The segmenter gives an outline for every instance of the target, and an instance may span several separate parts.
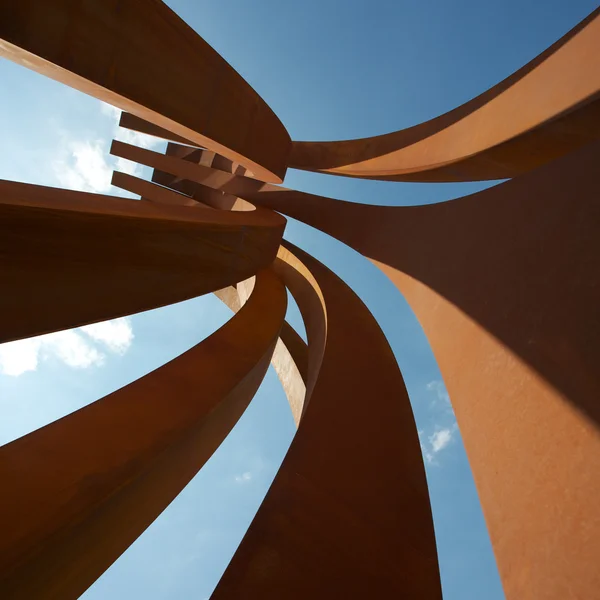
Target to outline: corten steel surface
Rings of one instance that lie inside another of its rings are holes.
[[[321,263],[281,240],[286,221],[275,210],[303,221],[348,244],[382,269],[411,304],[432,346],[449,391],[472,466],[508,600],[592,600],[600,588],[600,198],[600,18],[598,10],[532,62],[487,92],[445,115],[405,130],[359,141],[291,143],[282,123],[229,65],[159,0],[48,0],[8,0],[0,5],[0,53],[133,113],[122,115],[121,126],[170,140],[166,155],[115,141],[110,153],[153,168],[152,182],[115,172],[113,184],[142,196],[140,201],[0,181],[0,283],[0,342],[136,312],[214,291],[237,313],[220,331],[171,363],[99,401],[0,449],[0,473],[5,489],[0,504],[0,596],[10,598],[74,598],[97,578],[169,503],[218,446],[256,391],[271,356],[300,427],[273,485],[212,598],[441,598],[430,506],[418,438],[403,380],[384,334],[359,298]],[[516,177],[494,188],[437,205],[396,207],[355,204],[278,187],[287,166],[357,177],[414,181],[458,181]],[[295,297],[306,326],[308,345],[285,321],[285,285]]]
[[[600,407],[595,399],[600,396],[600,375],[596,368],[595,344],[600,341],[600,322],[594,318],[599,295],[600,241],[597,231],[600,224],[600,181],[595,170],[600,158],[600,143],[593,144],[532,173],[470,196],[439,204],[416,207],[388,207],[346,202],[266,184],[115,141],[111,149],[113,154],[178,175],[298,219],[338,238],[371,259],[422,282],[447,298],[529,363],[599,423]],[[565,369],[560,352],[556,355],[536,341],[547,328],[554,337],[582,350],[572,350],[573,357],[579,357],[581,367]],[[168,174],[154,175],[166,182]],[[551,304],[546,296],[558,298]],[[476,280],[477,286],[467,284]]]
[[[284,322],[280,339],[278,339],[273,353],[272,364],[281,382],[290,406],[295,423],[298,425],[301,416],[306,390],[305,378],[307,357],[306,344],[287,322]],[[184,195],[124,173],[113,172],[112,184],[133,193],[139,193],[142,197],[142,201],[147,201],[171,205],[203,207],[207,206]],[[232,311],[237,312],[249,297],[254,282],[253,278],[238,283],[237,288],[230,287],[214,292]],[[245,203],[254,213],[248,221],[252,222],[262,218],[266,222],[277,222],[278,217],[271,212],[256,208],[243,200],[235,199],[231,203],[221,202],[217,208],[233,209],[235,204]],[[201,187],[212,195],[224,196],[220,192],[216,192],[209,188]],[[227,159],[222,159],[216,163],[227,168]],[[209,164],[215,164],[212,156]]]
[[[554,45],[521,69],[486,92],[463,105],[439,117],[404,130],[370,138],[329,142],[294,142],[288,167],[348,176],[385,180],[426,182],[490,180],[514,177],[600,137],[600,7]]]
[[[451,395],[486,514],[508,597],[559,597],[574,589],[584,595],[600,583],[586,556],[600,556],[600,519],[596,501],[600,490],[600,441],[597,428],[600,424],[600,320],[597,315],[600,304],[600,180],[597,176],[600,146],[598,142],[527,175],[471,196],[440,204],[418,207],[382,207],[343,202],[265,184],[202,166],[202,151],[169,145],[170,157],[114,142],[113,153],[232,194],[299,219],[347,243],[380,266],[410,302],[428,335]],[[580,560],[566,565],[562,557],[565,548]],[[155,172],[154,179],[166,184],[175,178]],[[539,466],[545,463],[555,465],[552,476]],[[185,165],[175,154],[188,159]]]
[[[146,528],[175,497],[213,453],[241,415],[260,384],[267,367],[285,314],[287,300],[284,286],[271,271],[260,271],[255,288],[246,305],[224,326],[200,344],[152,373],[92,404],[7,445],[0,449],[0,477],[4,485],[0,501],[0,597],[9,599],[76,599]]]
[[[289,403],[296,426],[298,426],[302,413],[306,394],[308,365],[307,346],[300,336],[285,320],[273,354],[272,364],[279,378]],[[139,192],[142,197],[151,201],[194,205],[207,205],[223,210],[262,211],[246,201],[203,186],[199,186],[185,180],[180,181],[193,186],[185,186],[193,198],[198,198],[198,203],[182,194],[176,194],[169,190],[124,174],[115,172],[113,178],[113,184],[134,193]],[[231,287],[215,292],[220,299],[227,304],[231,310],[236,311],[244,304],[252,288],[254,278],[238,283],[237,288]],[[207,165],[217,165],[228,172],[233,172],[237,168],[229,161],[211,152],[202,151],[205,159],[208,153],[209,160],[205,161]],[[177,154],[181,149],[188,151],[185,147],[175,146],[174,150]],[[114,140],[113,144],[117,149],[120,143]],[[154,174],[161,173],[155,170]]]
[[[3,0],[0,4],[0,55],[132,113],[199,145],[211,148],[245,166],[266,181],[281,182],[285,174],[291,143],[286,129],[268,106],[231,66],[194,31],[160,0]]]
[[[317,339],[309,339],[309,357],[316,347],[322,358],[316,366],[317,378],[297,434],[264,501],[212,598],[218,600],[233,598],[423,598],[441,598],[433,528],[421,452],[408,397],[392,351],[372,315],[346,284],[313,258],[286,243],[293,254],[284,251],[275,267],[296,299],[307,324],[318,315],[307,313],[307,295],[316,296],[313,284],[296,269],[309,269],[322,297],[322,306],[309,306],[313,310],[327,311],[323,353]]]
[[[295,330],[285,320],[284,322],[272,356],[271,363],[280,381],[289,403],[293,418],[297,428],[301,419],[306,392],[306,386],[308,351],[307,345]],[[245,289],[253,288],[248,279],[247,281],[239,283],[237,287],[230,287],[216,291],[215,295],[225,303],[233,312],[238,312],[247,299]]]
[[[588,557],[600,557],[600,432],[600,213],[599,142],[528,174],[471,196],[439,204],[416,207],[384,207],[351,203],[267,186],[261,191],[244,194],[231,183],[224,188],[316,227],[346,243],[374,261],[406,297],[423,326],[434,351],[451,398],[474,473],[508,598],[585,598],[600,585],[600,573]],[[210,182],[225,176],[215,171]],[[231,180],[241,189],[241,177]]]
[[[272,363],[287,396],[295,423],[298,425],[301,416],[306,390],[305,378],[301,373],[306,371],[307,351],[306,345],[288,323],[284,321],[281,338],[277,342],[273,354]],[[133,193],[139,193],[144,201],[166,204],[201,208],[205,205],[184,195],[124,173],[113,172],[112,184]],[[238,283],[238,289],[232,288],[217,291],[218,297],[227,304],[230,309],[237,312],[248,298],[252,287],[249,280]],[[272,212],[254,208],[243,200],[235,199],[232,205],[220,205],[219,208],[233,208],[233,204],[246,203],[253,211],[247,220],[243,215],[238,215],[238,220],[253,222],[277,222],[280,217]],[[212,193],[223,196],[220,192],[215,192],[209,188],[203,188]],[[216,164],[224,165],[227,158]],[[244,294],[237,293],[241,286]],[[233,295],[230,290],[234,290]]]
[[[247,278],[271,263],[276,254],[285,223],[283,218],[268,211],[226,213],[209,209],[163,206],[106,196],[6,181],[0,181],[0,267],[2,271],[2,284],[10,293],[0,293],[0,341],[7,341],[116,317],[180,301],[213,291]]]

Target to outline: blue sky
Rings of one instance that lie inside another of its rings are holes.
[[[504,0],[500,2],[429,0],[318,1],[232,0],[226,3],[172,0],[167,2],[254,86],[282,119],[294,139],[342,139],[388,132],[426,120],[458,105],[504,78],[561,36],[597,6],[592,0]],[[87,600],[144,598],[148,600],[208,598],[259,505],[294,434],[294,424],[281,388],[271,368],[263,386],[236,428],[208,464],[152,526],[84,596]],[[367,261],[342,244],[302,224],[289,221],[286,237],[319,257],[358,292],[380,322],[394,350],[408,386],[422,442],[432,500],[445,600],[501,600],[503,595],[477,496],[451,407],[432,353],[411,311],[390,282]],[[107,394],[183,352],[222,325],[231,313],[212,295],[96,326],[0,346],[0,443],[6,443]],[[0,59],[0,178],[124,195],[110,187],[110,172],[114,167],[147,176],[146,170],[107,155],[112,136],[160,149],[162,144],[137,134],[116,131],[116,112],[100,102]],[[445,201],[483,188],[490,184],[408,184],[354,180],[290,171],[285,186],[359,202],[400,205]],[[302,331],[298,312],[292,302],[287,318]]]

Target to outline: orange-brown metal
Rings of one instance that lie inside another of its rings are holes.
[[[291,144],[289,134],[272,110],[227,62],[161,0],[112,0],[92,1],[74,0],[4,0],[0,5],[0,55],[136,115],[197,145],[210,148],[245,166],[266,181],[281,182],[284,176]]]
[[[551,47],[517,72],[471,101],[439,117],[404,130],[370,138],[329,142],[294,142],[288,167],[341,175],[382,180],[427,182],[489,180],[514,177],[600,138],[600,7]]]
[[[455,410],[488,523],[507,598],[538,598],[593,597],[600,581],[593,556],[600,556],[600,514],[596,500],[600,494],[600,323],[600,213],[599,142],[536,170],[491,189],[441,204],[411,207],[372,206],[340,201],[268,185],[191,164],[199,180],[312,225],[355,248],[384,271],[408,300],[426,333],[439,364]]]
[[[4,487],[0,499],[0,597],[13,600],[76,599],[134,541],[167,506],[210,457],[239,418],[259,386],[268,365],[285,315],[287,298],[284,287],[271,271],[261,271],[250,299],[230,321],[203,342],[157,370],[110,395],[43,428],[0,448],[0,479]]]
[[[289,251],[280,252],[275,268],[291,290],[307,323],[309,354],[317,357],[308,373],[317,376],[296,437],[263,503],[211,599],[215,600],[244,599],[369,598],[405,598],[441,599],[436,551],[425,476],[418,438],[406,390],[391,349],[372,315],[345,283],[310,256],[288,245]]]
[[[296,426],[298,426],[302,415],[306,392],[308,349],[304,341],[287,321],[283,321],[280,336],[276,343],[271,362],[286,395]],[[216,296],[220,299],[234,312],[238,312],[249,297],[254,285],[254,278],[239,283],[236,287],[231,286],[215,292]]]
[[[295,423],[298,425],[301,416],[306,390],[305,377],[307,348],[303,341],[288,323],[284,321],[281,338],[277,342],[273,355],[272,363],[287,396]],[[179,206],[203,207],[203,204],[183,194],[124,173],[113,172],[112,184],[133,193],[139,193],[143,200],[164,204]],[[238,283],[237,288],[230,287],[215,291],[217,295],[234,312],[238,311],[250,295],[254,279],[254,278]],[[252,207],[252,213],[234,216],[235,221],[247,224],[259,222],[272,222],[275,227],[281,217],[272,212]],[[220,192],[201,187],[214,195],[224,197]],[[234,206],[220,204],[219,208],[229,209]],[[234,199],[233,204],[241,202],[247,204],[244,200]],[[242,286],[244,293],[240,294],[240,286]],[[289,343],[289,349],[285,342]],[[204,199],[210,200],[203,195]]]
[[[166,155],[114,141],[111,153],[154,168],[152,182],[116,172],[112,183],[142,196],[142,202],[0,181],[0,266],[8,294],[0,296],[0,342],[97,321],[216,291],[239,314],[201,345],[156,372],[72,415],[0,449],[0,474],[6,487],[0,546],[0,594],[10,598],[71,598],[84,590],[157,515],[214,450],[258,387],[283,322],[285,290],[270,269],[286,223],[276,210],[310,224],[352,246],[384,271],[407,298],[431,342],[454,406],[487,519],[507,599],[595,598],[600,587],[600,513],[596,501],[600,494],[600,203],[600,9],[514,75],[453,111],[409,129],[361,140],[292,143],[278,118],[232,68],[160,1],[7,0],[0,5],[0,54],[124,109],[121,125],[170,140]],[[213,598],[441,598],[430,507],[418,439],[404,384],[387,341],[368,310],[345,284],[313,258],[290,246],[280,249],[272,268],[294,295],[306,324],[308,347],[286,323],[280,333],[288,353],[277,365],[300,429],[264,502]],[[354,177],[410,181],[461,181],[515,177],[503,185],[447,203],[417,207],[387,207],[349,203],[278,187],[287,166]],[[257,288],[246,304],[251,278],[258,272]],[[164,404],[172,392],[178,402]]]
[[[146,310],[208,293],[248,278],[271,263],[276,254],[285,224],[283,218],[269,211],[233,212],[145,203],[113,197],[5,181],[0,181],[0,263],[3,289],[10,292],[0,294],[0,341],[8,341]]]
[[[600,468],[600,460],[580,457],[600,457],[600,378],[597,367],[600,360],[600,322],[596,317],[600,299],[600,206],[597,202],[600,186],[595,167],[600,156],[598,142],[511,182],[459,200],[421,207],[382,207],[344,202],[274,186],[204,166],[203,151],[169,145],[168,156],[119,144],[113,147],[113,153],[162,170],[153,177],[167,185],[187,179],[304,221],[342,240],[375,262],[406,296],[428,335],[451,395],[480,492],[508,597],[521,597],[527,588],[553,599],[566,595],[573,578],[584,596],[598,584],[596,570],[584,556],[599,553],[600,525],[595,499],[600,491],[600,480],[592,475]],[[557,466],[552,478],[538,470],[541,457]],[[556,524],[556,510],[579,516],[575,525],[570,518]],[[556,541],[540,561],[539,549],[548,538]],[[565,546],[579,560],[566,563],[562,557]],[[543,421],[543,433],[531,433]],[[573,447],[575,455],[563,452],[565,446]],[[536,519],[529,516],[536,505]],[[577,459],[577,469],[568,468]]]

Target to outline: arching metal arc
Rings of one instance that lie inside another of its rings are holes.
[[[306,386],[308,351],[307,345],[304,341],[288,322],[284,321],[272,356],[271,363],[279,379],[288,400],[294,421],[297,428],[302,415],[306,392]],[[254,285],[254,278],[217,291],[214,294],[220,299],[234,312],[238,312],[245,303]]]
[[[268,106],[234,69],[191,28],[160,0],[95,0],[4,0],[0,5],[0,55],[136,115],[199,146],[210,148],[245,166],[264,181],[281,182],[285,174],[291,143],[287,130]]]
[[[293,142],[288,167],[346,176],[395,181],[446,182],[502,179],[514,177],[570,152],[600,137],[600,7],[545,52],[508,78],[469,102],[441,116],[413,127],[384,135],[345,141],[321,142]]]
[[[0,181],[0,253],[3,281],[10,293],[0,296],[0,342],[149,309],[244,281],[273,262],[285,221],[264,208],[280,211],[316,227],[355,248],[383,270],[410,302],[432,344],[455,408],[491,534],[507,599],[595,598],[600,579],[593,557],[600,556],[600,373],[600,202],[600,141],[600,9],[535,60],[494,88],[446,115],[406,130],[365,140],[293,144],[276,116],[230,66],[159,0],[7,0],[0,5],[0,54],[133,113],[122,117],[122,124],[193,147],[170,144],[166,155],[114,142],[112,153],[155,168],[154,183],[115,173],[115,184],[140,193],[147,203]],[[306,388],[299,431],[264,503],[216,591],[214,598],[441,598],[428,496],[418,439],[403,381],[387,341],[368,310],[345,284],[314,259],[295,249],[281,252],[273,268],[295,296],[307,327],[308,351],[293,337]],[[0,476],[7,491],[0,501],[2,597],[17,598],[75,598],[130,544],[196,472],[234,423],[262,378],[285,315],[285,289],[272,272],[261,271],[255,293],[232,321],[197,348],[150,375],[88,407],[0,449]],[[357,177],[414,181],[458,181],[517,177],[506,184],[451,202],[421,207],[384,207],[353,204],[288,190],[241,175],[279,183],[287,166]],[[215,211],[200,204],[246,211]]]
[[[598,175],[600,143],[595,143],[534,171],[493,188],[460,199],[433,205],[409,207],[373,206],[340,201],[263,184],[191,164],[198,180],[316,227],[361,252],[384,271],[408,301],[422,325],[434,351],[454,407],[486,517],[507,598],[518,600],[525,597],[552,599],[593,597],[600,584],[598,570],[590,557],[600,556],[600,523],[596,498],[600,497],[600,326],[598,311],[600,304],[600,182]]]
[[[196,149],[202,149],[189,140],[182,138],[165,129],[161,128],[130,113],[122,112],[120,117],[119,126],[123,128],[142,133],[180,144],[193,147]],[[253,173],[247,171],[243,166],[228,159],[212,151],[208,151],[203,154],[203,162],[204,166],[209,166],[240,175],[253,176]]]
[[[288,323],[284,322],[280,338],[277,342],[273,353],[272,364],[281,382],[290,406],[295,423],[299,424],[306,391],[307,348],[305,343]],[[195,206],[202,209],[203,205],[182,194],[156,185],[144,180],[124,173],[113,172],[112,184],[133,193],[139,193],[144,200],[174,206]],[[214,292],[232,311],[237,312],[249,297],[254,283],[254,277],[237,284],[237,288],[229,287]],[[245,219],[243,215],[237,215],[236,220],[254,222],[262,220],[276,223],[278,218],[274,212],[259,208],[253,210],[249,218]],[[207,188],[203,188],[215,194],[221,194]]]
[[[596,305],[595,269],[599,250],[595,227],[600,226],[599,206],[595,199],[600,186],[596,181],[594,167],[600,153],[600,144],[596,143],[530,174],[473,195],[440,204],[416,207],[387,207],[346,202],[263,183],[196,164],[198,152],[188,149],[195,162],[113,141],[111,153],[160,170],[152,176],[167,185],[177,177],[195,182],[234,197],[240,197],[258,206],[278,211],[315,227],[339,239],[374,261],[421,281],[454,304],[529,363],[600,423],[600,410],[593,401],[583,399],[581,385],[568,384],[562,366],[527,341],[532,315],[540,304],[549,305],[543,294],[556,295],[551,290],[565,288],[564,282],[573,281],[577,286],[576,298],[591,312]],[[560,260],[542,259],[536,278],[544,287],[528,290],[533,277],[530,262],[508,270],[500,264],[504,252],[509,257],[529,246],[540,252],[535,246],[536,235],[541,236],[540,244],[550,244],[551,235],[560,235],[572,241],[568,253],[561,250]],[[567,328],[572,319],[553,312],[546,322],[554,329]],[[536,297],[530,302],[521,294],[509,302],[505,295],[512,296],[516,280]],[[497,269],[490,269],[469,257],[488,251]],[[576,268],[559,283],[557,265],[568,261]],[[582,381],[595,381],[594,360],[589,359]],[[510,313],[517,323],[500,317],[511,303],[520,304],[520,308]],[[555,302],[553,311],[570,311],[570,302]],[[587,277],[579,276],[584,264],[593,273]],[[543,214],[533,224],[529,216],[536,210]],[[566,188],[575,180],[578,186],[577,195]],[[491,297],[483,303],[484,283]],[[522,219],[519,229],[511,222],[520,215]],[[581,213],[580,221],[573,221],[575,210]],[[575,369],[570,376],[579,378],[581,369]],[[522,243],[515,240],[517,230],[522,237]],[[479,281],[478,286],[465,285],[469,281]],[[556,224],[553,228],[545,225],[550,219]],[[580,307],[580,324],[586,321]],[[555,215],[564,214],[563,222]]]
[[[176,159],[117,144],[116,154],[168,171],[284,213],[325,231],[372,259],[388,275],[410,302],[428,335],[453,400],[490,529],[508,597],[519,597],[528,588],[557,599],[574,585],[581,586],[583,597],[596,585],[595,571],[584,557],[600,552],[592,540],[600,538],[594,519],[600,484],[592,474],[600,470],[600,443],[598,438],[600,383],[596,366],[600,361],[598,307],[600,303],[600,205],[597,201],[600,185],[596,174],[600,145],[592,145],[528,175],[468,197],[441,204],[418,207],[381,207],[343,202],[269,185]],[[578,511],[585,516],[575,528],[570,518],[556,524],[557,511]],[[539,468],[541,459],[547,458],[557,469],[552,478]],[[580,560],[564,562],[564,547]],[[598,532],[591,539],[580,526]],[[538,556],[540,546],[546,547],[544,562]],[[155,173],[155,177],[168,184],[168,177]],[[549,551],[548,539],[560,540]],[[563,447],[577,448],[576,458]],[[190,158],[198,159],[198,153],[190,149]],[[523,569],[529,569],[529,579],[522,576]],[[554,386],[550,387],[535,371]]]
[[[358,297],[335,275],[300,250],[290,247],[293,254],[283,252],[275,267],[294,296],[306,321],[310,355],[322,355],[308,372],[316,377],[309,403],[289,451],[261,507],[213,595],[212,600],[246,599],[367,598],[400,598],[441,599],[435,543],[424,470],[418,438],[406,390],[392,352],[377,323]],[[321,299],[320,312],[304,312],[311,297]],[[318,287],[303,277],[301,270],[310,273]],[[315,334],[316,323],[321,322],[321,336]]]
[[[200,344],[150,374],[88,406],[0,448],[0,477],[3,489],[0,500],[0,597],[14,600],[74,599],[79,597],[153,521],[179,493],[214,452],[242,414],[260,384],[266,370],[285,315],[287,298],[284,286],[270,270],[261,271],[250,299],[228,323]]]
[[[288,323],[284,321],[281,336],[277,343],[273,355],[272,364],[280,380],[289,403],[296,426],[299,424],[303,409],[306,393],[307,367],[307,351],[306,344]],[[112,184],[133,193],[140,194],[145,200],[173,205],[201,206],[203,205],[182,194],[127,174],[113,172]],[[237,284],[237,288],[230,287],[216,292],[217,296],[235,312],[241,307],[249,295],[251,285],[248,280]],[[201,186],[207,193],[201,197],[216,208],[227,210],[240,203],[249,204],[244,201],[230,196],[226,197],[220,192]],[[275,213],[251,206],[253,217],[264,215],[266,220]],[[224,163],[222,157],[218,157],[217,164],[232,171],[236,169]],[[213,157],[206,164],[213,164]],[[120,143],[114,142],[118,148]]]
[[[0,263],[4,293],[0,295],[0,342],[46,333],[154,308],[214,291],[248,278],[272,262],[276,254],[286,221],[270,211],[232,212],[144,203],[113,197],[5,181],[0,181]]]

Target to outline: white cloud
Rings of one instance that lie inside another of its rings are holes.
[[[426,384],[425,388],[428,393],[428,410],[434,426],[425,428],[429,430],[427,435],[423,429],[419,430],[419,438],[424,459],[428,464],[438,465],[439,454],[448,448],[453,441],[458,428],[447,391],[442,380],[433,380]]]
[[[93,366],[101,366],[105,361],[106,355],[96,344],[103,346],[111,353],[124,354],[130,346],[134,337],[128,318],[120,318],[87,326],[77,329],[62,331],[7,343],[0,345],[0,372],[6,375],[15,377],[37,369],[41,361],[55,359],[72,368],[87,368]]]
[[[102,114],[109,117],[113,122],[113,132],[114,138],[127,143],[136,145],[145,148],[153,148],[163,143],[160,139],[146,134],[119,127],[119,123],[122,112],[121,110],[105,102],[101,102],[100,110]]]
[[[113,120],[113,135],[114,139],[133,145],[148,149],[153,149],[163,143],[160,139],[135,131],[119,127],[119,122],[121,114],[121,110],[101,101],[101,112]],[[142,167],[136,163],[120,157],[115,157],[114,160],[116,170],[133,175],[140,175]]]
[[[111,351],[122,355],[126,352],[131,344],[134,337],[132,328],[128,318],[123,317],[107,321],[93,324],[81,327],[80,329],[94,340],[103,344]]]
[[[68,330],[45,335],[41,347],[41,351],[42,358],[48,358],[54,356],[64,363],[68,366],[74,368],[85,368],[95,365],[101,365],[104,361],[104,355],[91,345],[77,332],[73,330]]]
[[[436,459],[438,454],[447,448],[454,439],[454,434],[459,430],[456,421],[447,427],[436,427],[435,431],[424,440],[425,435],[423,430],[419,430],[418,432],[422,453],[425,460],[428,464],[437,465]]]
[[[431,392],[434,393],[437,399],[441,404],[449,406],[451,405],[449,396],[444,384],[442,380],[433,380],[426,385],[426,389]]]
[[[100,101],[100,110],[103,115],[107,116],[118,123],[122,111],[118,108],[106,102]]]
[[[453,433],[451,429],[446,428],[437,431],[429,437],[429,441],[431,445],[432,452],[435,454],[444,449],[450,442],[452,438]]]
[[[150,149],[155,147],[162,143],[160,139],[146,134],[127,129],[121,128],[119,127],[115,132],[115,139],[131,144]]]
[[[38,358],[41,345],[41,341],[38,337],[1,344],[0,347],[0,369],[5,375],[14,376],[18,376],[28,371],[33,371],[37,369],[38,363]]]
[[[60,130],[61,143],[56,158],[52,163],[52,167],[55,178],[59,185],[66,188],[75,190],[98,193],[109,193],[111,189],[111,181],[113,169],[135,176],[140,176],[143,170],[142,166],[126,159],[110,156],[107,142],[101,139],[91,140],[79,139],[66,130]],[[100,102],[100,113],[111,120],[111,135],[115,139],[145,148],[155,148],[164,142],[155,137],[122,128],[118,125],[121,114],[120,110],[104,102]]]
[[[248,471],[247,471],[243,473],[243,474],[235,476],[235,481],[238,483],[244,483],[249,482],[252,478],[252,473]]]
[[[432,452],[428,448],[427,444],[423,442],[423,438],[424,432],[423,430],[418,430],[418,434],[420,445],[425,462],[431,464],[434,460],[434,456]]]
[[[55,177],[61,186],[70,189],[90,192],[105,193],[109,191],[111,187],[112,168],[107,161],[107,150],[105,144],[102,140],[84,141],[70,139],[63,133],[63,145],[58,157],[52,164]]]

